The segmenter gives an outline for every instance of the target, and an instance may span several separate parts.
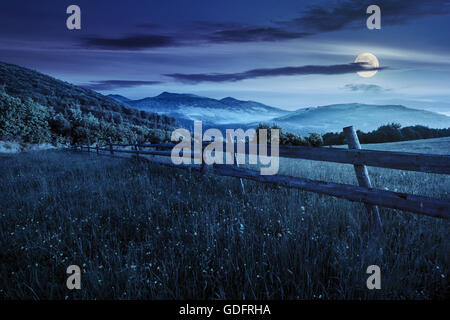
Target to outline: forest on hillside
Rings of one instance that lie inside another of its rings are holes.
[[[25,143],[45,143],[64,144],[105,142],[110,138],[118,142],[140,141],[161,142],[170,140],[170,132],[177,125],[177,121],[173,118],[128,107],[117,101],[88,89],[81,88],[25,68],[0,62],[0,140],[12,140]]]

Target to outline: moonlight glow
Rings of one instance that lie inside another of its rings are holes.
[[[356,58],[355,63],[367,63],[363,66],[368,69],[377,68],[379,67],[379,62],[375,55],[374,55],[370,53],[362,53]],[[373,76],[377,73],[377,70],[372,70],[370,71],[365,71],[357,72],[358,75],[365,78],[369,78]]]

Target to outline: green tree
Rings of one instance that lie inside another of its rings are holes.
[[[323,139],[321,135],[317,133],[311,133],[309,137],[308,136],[308,140],[311,146],[315,147],[319,147],[323,145],[324,143]]]
[[[29,98],[26,98],[23,102],[20,98],[15,98],[7,94],[4,89],[0,89],[0,137],[12,140],[17,140],[28,143],[36,143],[49,142],[51,139],[51,131],[48,121],[53,110],[42,106]]]

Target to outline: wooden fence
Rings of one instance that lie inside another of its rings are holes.
[[[257,171],[232,165],[214,164],[209,171],[218,175],[227,176],[250,180],[309,191],[345,199],[356,202],[361,202],[366,205],[370,225],[375,230],[383,230],[377,206],[408,211],[419,214],[450,220],[450,201],[421,196],[378,189],[372,187],[366,166],[449,175],[450,171],[450,156],[399,152],[365,150],[361,149],[356,132],[353,127],[346,127],[344,132],[349,149],[333,148],[319,148],[299,146],[280,146],[279,153],[280,157],[312,160],[348,164],[353,164],[359,186],[338,183],[319,181],[302,178],[280,175],[262,175]],[[136,142],[131,144],[113,144],[110,140],[106,147],[83,145],[74,146],[75,150],[100,153],[106,153],[113,156],[117,153],[133,154],[137,156],[144,155],[171,156],[171,150],[176,144],[140,144]],[[205,173],[206,165],[176,165],[151,159],[163,165],[199,171]],[[241,182],[242,192],[244,192],[243,186]],[[124,149],[129,146],[133,149]]]

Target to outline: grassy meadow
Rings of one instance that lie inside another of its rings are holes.
[[[246,195],[241,196],[238,179],[209,175],[203,178],[198,173],[159,165],[132,158],[113,158],[92,154],[49,150],[0,155],[0,299],[306,299],[446,299],[450,297],[449,221],[388,209],[379,208],[386,235],[378,237],[369,237],[364,205],[317,194],[245,181]],[[372,168],[368,168],[374,187],[446,199],[450,199],[448,176]],[[322,180],[356,184],[353,166],[302,160],[280,159],[280,173]],[[417,152],[450,154],[450,138],[365,146],[378,149]],[[66,267],[74,264],[82,267],[81,290],[67,290],[66,285]],[[382,290],[368,290],[366,268],[373,263],[381,267]]]

